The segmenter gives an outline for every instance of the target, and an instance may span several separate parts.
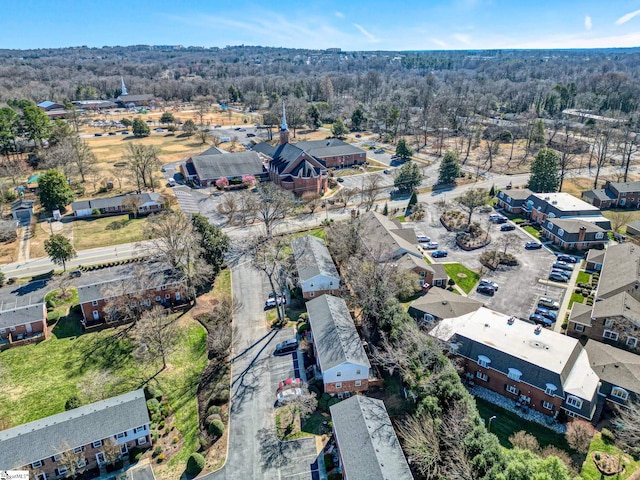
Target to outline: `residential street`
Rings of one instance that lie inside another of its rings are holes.
[[[200,477],[208,480],[312,479],[312,466],[316,459],[315,440],[311,438],[288,442],[279,442],[275,436],[274,410],[275,392],[272,387],[276,379],[271,379],[271,368],[274,363],[283,364],[289,361],[293,372],[293,356],[274,357],[273,352],[277,343],[282,340],[293,336],[293,328],[282,331],[271,331],[266,328],[263,308],[265,295],[260,273],[251,266],[246,260],[242,259],[240,263],[232,267],[232,285],[234,299],[241,303],[234,317],[239,338],[234,339],[232,366],[231,405],[229,428],[228,458],[222,470]]]

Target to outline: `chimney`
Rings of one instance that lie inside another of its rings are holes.
[[[579,229],[579,233],[578,240],[579,242],[583,242],[585,238],[586,234],[586,228],[585,226],[581,226]]]

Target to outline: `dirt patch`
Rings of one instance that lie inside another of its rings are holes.
[[[610,476],[615,474],[624,472],[625,467],[617,456],[604,452],[595,451],[591,452],[591,456],[598,469],[603,475]]]

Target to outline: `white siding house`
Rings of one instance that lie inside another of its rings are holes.
[[[292,242],[292,248],[296,262],[300,287],[305,299],[313,298],[326,293],[332,294],[336,293],[340,285],[340,280],[338,272],[327,248],[323,240],[314,236],[306,235],[306,236],[294,239]]]

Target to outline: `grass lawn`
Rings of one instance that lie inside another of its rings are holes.
[[[479,280],[480,278],[479,274],[469,269],[458,263],[446,263],[444,266],[447,275],[454,280],[459,287],[467,294],[472,290]]]
[[[337,177],[343,177],[361,174],[363,173],[361,169],[355,168],[345,168],[341,169],[336,169],[334,172],[334,176]]]
[[[571,296],[570,301],[568,305],[568,309],[572,309],[571,308],[574,303],[584,303],[584,298],[581,294],[574,292]]]
[[[62,291],[59,289],[48,292],[44,298],[47,305],[48,315],[48,319],[59,318],[68,314],[69,308],[73,305],[78,303],[78,295],[77,288],[72,287],[67,289],[66,295],[62,299],[61,297]]]
[[[510,436],[519,431],[524,430],[535,436],[542,448],[549,445],[553,445],[563,450],[571,452],[564,436],[556,433],[549,429],[536,423],[527,421],[513,413],[479,398],[475,398],[476,404],[481,417],[485,420],[485,426],[493,415],[497,417],[491,422],[491,433],[493,433],[498,437],[500,444],[506,448],[512,448],[512,444],[507,440]]]
[[[632,457],[621,451],[617,446],[608,443],[603,440],[600,433],[597,432],[594,436],[589,449],[589,453],[585,459],[580,472],[582,480],[599,480],[602,478],[591,456],[591,452],[596,451],[609,453],[621,458],[626,467],[626,471],[618,476],[609,477],[617,479],[624,480],[634,473],[640,466],[640,462],[634,461]]]
[[[580,271],[578,274],[577,279],[577,283],[590,283],[591,279],[591,275],[584,271]]]
[[[330,415],[319,411],[315,411],[304,423],[302,427],[302,431],[314,435],[320,435],[328,433],[330,431],[330,427],[328,425],[331,419]],[[326,421],[327,425],[323,425]]]
[[[297,232],[291,236],[295,237],[296,238],[308,235],[313,236],[320,238],[324,240],[325,238],[325,229],[321,227],[317,227],[319,228],[315,228],[308,230]]]
[[[537,239],[540,239],[541,233],[541,231],[533,226],[529,225],[522,227],[524,230],[533,236]]]
[[[72,223],[73,227],[73,241],[74,247],[78,250],[140,241],[144,239],[143,230],[147,222],[147,218],[129,220],[128,215],[126,215],[86,220],[77,220]],[[113,228],[118,225],[121,228]]]

